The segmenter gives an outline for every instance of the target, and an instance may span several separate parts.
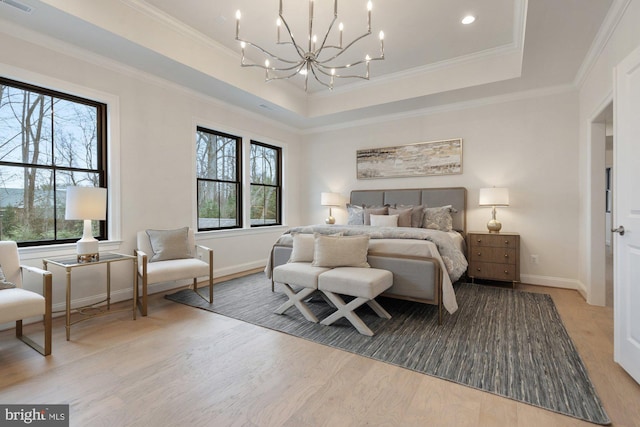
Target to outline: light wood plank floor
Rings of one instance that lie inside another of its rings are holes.
[[[73,327],[71,341],[66,343],[63,318],[55,318],[53,355],[45,358],[14,338],[12,330],[0,332],[0,403],[69,403],[71,426],[425,426],[588,426],[592,424],[438,379],[169,301],[158,295],[152,295],[149,306],[149,316],[134,321],[125,313],[94,319]],[[551,294],[584,361],[614,426],[640,426],[640,387],[612,359],[613,325],[611,308],[590,307],[575,291],[520,285],[521,289]],[[39,326],[29,325],[26,333],[37,333]]]

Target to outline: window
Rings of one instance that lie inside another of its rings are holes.
[[[240,176],[241,138],[236,136],[226,134],[198,127],[196,139],[198,231],[234,228],[242,227],[242,219],[241,205],[242,197]]]
[[[74,242],[83,235],[83,221],[65,221],[66,186],[83,186],[106,187],[107,156],[106,151],[106,104],[6,79],[0,77],[0,239],[16,240],[20,246]],[[107,221],[93,221],[93,234],[99,239],[107,239]]]
[[[277,225],[281,224],[281,152],[280,148],[257,142],[252,140],[250,151],[250,167],[251,221],[251,226],[256,226]]]

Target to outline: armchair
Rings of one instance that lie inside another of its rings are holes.
[[[143,316],[147,316],[147,308],[148,286],[150,284],[188,279],[192,279],[192,285],[194,292],[210,303],[213,303],[213,251],[205,246],[195,244],[195,238],[193,229],[185,227],[177,230],[147,230],[137,232],[137,246],[134,252],[138,259],[138,282],[142,285],[141,300],[138,305]],[[197,286],[199,277],[207,277],[209,290],[208,298],[200,293]]]
[[[16,321],[16,337],[46,357],[51,354],[52,320],[52,274],[45,270],[20,264],[17,244],[12,241],[0,241],[0,266],[7,281],[14,284],[15,288],[4,289],[0,290],[0,324]],[[43,315],[44,325],[44,345],[39,345],[28,337],[23,335],[23,319]],[[36,274],[42,277],[43,291],[42,295],[22,288],[23,272]]]

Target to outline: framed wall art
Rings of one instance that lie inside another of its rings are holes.
[[[357,179],[365,179],[405,177],[457,174],[462,174],[462,138],[418,143],[398,146],[357,150],[356,161]]]

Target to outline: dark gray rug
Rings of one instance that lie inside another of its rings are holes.
[[[600,402],[583,363],[572,342],[549,295],[461,283],[455,286],[459,309],[454,315],[445,314],[442,326],[437,326],[437,310],[435,306],[385,298],[377,298],[381,305],[394,317],[390,320],[381,319],[366,305],[356,311],[375,334],[372,338],[361,335],[344,318],[328,327],[306,321],[296,309],[291,307],[283,316],[272,312],[287,298],[282,292],[271,293],[270,282],[263,272],[217,284],[214,289],[214,303],[210,305],[191,291],[185,289],[165,298],[237,319],[447,380],[597,424],[611,424]],[[310,302],[311,309],[320,320],[333,311],[321,298]]]

